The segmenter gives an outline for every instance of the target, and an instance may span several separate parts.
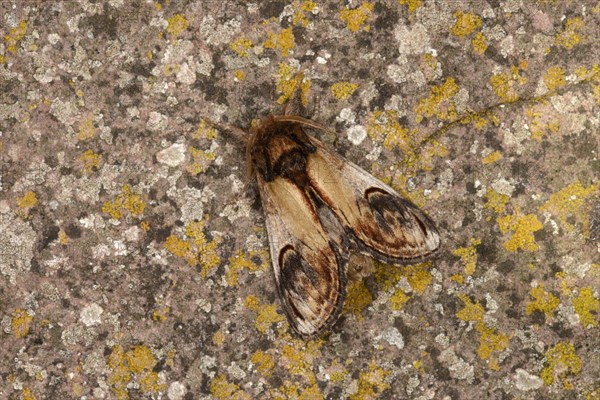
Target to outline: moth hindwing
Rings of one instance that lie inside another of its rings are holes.
[[[383,183],[359,167],[327,149],[315,138],[306,134],[305,127],[323,128],[311,120],[291,115],[267,116],[251,129],[247,147],[247,160],[250,170],[256,179],[265,216],[270,245],[270,254],[280,297],[290,324],[295,332],[304,337],[316,336],[331,327],[339,317],[346,295],[346,274],[349,251],[358,251],[390,264],[407,264],[422,261],[437,251],[440,244],[440,236],[433,222],[424,212]]]

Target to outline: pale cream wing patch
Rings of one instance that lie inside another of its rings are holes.
[[[354,164],[327,150],[315,139],[311,138],[318,150],[311,154],[308,160],[307,170],[312,188],[334,213],[344,227],[353,234],[359,247],[373,256],[387,262],[402,264],[419,261],[436,251],[440,244],[440,236],[432,220],[416,206],[401,196],[388,186]]]
[[[259,176],[258,183],[263,209],[265,213],[272,263],[280,296],[289,321],[294,330],[304,336],[311,336],[332,325],[339,317],[345,297],[345,273],[337,258],[326,233],[318,217],[316,208],[306,192],[287,179],[277,177],[272,181],[266,182]]]

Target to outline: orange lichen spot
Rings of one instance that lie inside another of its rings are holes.
[[[558,132],[560,127],[559,117],[556,113],[553,107],[544,101],[540,101],[540,102],[526,109],[525,115],[530,119],[528,126],[533,139],[539,142],[541,141],[544,135]]]
[[[102,156],[90,149],[85,152],[79,158],[83,168],[83,172],[87,174],[93,171],[97,171],[99,168],[102,160]]]
[[[590,285],[579,290],[579,293],[572,301],[575,310],[579,317],[581,325],[585,328],[591,329],[592,328],[598,326],[597,316],[600,310],[600,301],[594,297],[593,289]]]
[[[552,318],[556,309],[560,305],[560,300],[550,292],[544,290],[544,284],[539,284],[538,286],[531,289],[530,291],[530,295],[534,300],[529,302],[526,307],[526,314],[529,315],[535,311],[539,311],[543,312],[546,316],[546,318]]]
[[[262,376],[267,377],[271,376],[275,367],[275,358],[269,354],[259,350],[257,351],[251,356],[250,361],[256,366],[257,370]]]
[[[17,47],[19,43],[24,37],[26,33],[27,29],[27,20],[23,19],[19,23],[15,28],[11,29],[8,35],[4,35],[4,40],[6,51],[7,51],[15,55],[17,51]]]
[[[248,254],[241,251],[239,251],[229,259],[229,269],[226,275],[226,281],[229,286],[238,286],[238,274],[243,270],[247,270],[252,272],[256,271],[260,268],[265,269],[267,263],[263,263],[260,265],[255,264],[252,260],[253,257],[259,256],[259,253],[255,251]]]
[[[474,39],[473,38],[472,43],[473,49],[475,53],[480,55],[484,54],[488,47],[488,44],[485,36],[482,32],[478,32]]]
[[[226,378],[223,374],[218,374],[212,381],[210,386],[210,390],[213,398],[220,400],[250,400],[251,396],[240,388],[237,384],[232,383],[228,382]]]
[[[435,116],[440,120],[445,121],[453,120],[457,118],[456,105],[452,99],[458,92],[460,88],[456,83],[454,78],[447,78],[445,82],[438,86],[433,86],[430,90],[429,97],[420,99],[418,104],[415,109],[417,122],[421,122],[425,117],[428,118]]]
[[[548,212],[553,215],[557,216],[563,227],[569,232],[573,232],[576,226],[570,222],[572,218],[581,225],[584,236],[589,237],[590,229],[589,219],[587,215],[591,207],[589,200],[592,196],[597,195],[600,184],[593,184],[586,188],[578,180],[557,192],[551,195],[549,200],[539,209],[543,212]]]
[[[170,312],[170,308],[166,306],[161,306],[153,311],[152,315],[152,319],[155,321],[159,322],[163,322],[167,320],[169,312]]]
[[[420,7],[421,7],[422,0],[398,0],[399,4],[408,6],[408,8],[409,12],[414,13]]]
[[[368,366],[368,370],[360,372],[358,380],[358,392],[348,397],[351,400],[374,399],[380,397],[383,392],[390,388],[389,384],[385,382],[386,377],[392,372],[378,366],[374,361],[371,361]]]
[[[277,312],[274,304],[262,304],[257,297],[251,295],[246,298],[245,302],[245,306],[251,310],[257,313],[257,316],[255,324],[256,329],[265,334],[272,324],[278,323],[284,321],[285,317]]]
[[[21,392],[22,398],[22,400],[36,400],[36,398],[33,393],[33,392],[30,388],[26,387],[24,387]]]
[[[230,48],[234,51],[241,57],[249,58],[248,57],[248,55],[247,50],[248,50],[252,47],[253,43],[253,42],[244,35],[242,33],[242,36],[231,43],[230,44]]]
[[[513,102],[519,99],[517,92],[517,86],[522,86],[527,82],[527,78],[521,75],[519,67],[513,66],[510,71],[493,75],[490,79],[490,83],[492,87],[499,99],[505,102]]]
[[[581,32],[585,26],[583,19],[579,17],[568,18],[565,24],[565,29],[560,33],[555,36],[555,44],[564,48],[569,49],[580,43],[583,39]]]
[[[268,38],[263,44],[263,48],[268,49],[275,49],[280,51],[283,57],[287,57],[290,51],[296,47],[295,38],[291,27],[286,29],[282,29],[280,33],[276,34],[272,32],[268,32]]]
[[[475,272],[477,261],[477,254],[476,247],[481,244],[481,239],[470,238],[470,245],[465,247],[461,247],[455,250],[453,254],[461,258],[465,270],[465,274],[470,276]]]
[[[209,150],[198,149],[191,146],[190,145],[189,150],[190,156],[192,160],[191,163],[186,166],[186,169],[190,174],[195,175],[205,172],[210,165],[216,158],[216,154]]]
[[[168,23],[167,32],[175,38],[179,37],[188,27],[189,23],[185,16],[181,14],[175,14],[175,15],[167,19]]]
[[[502,245],[510,252],[515,252],[520,249],[530,251],[536,251],[538,247],[534,237],[533,233],[542,229],[543,227],[542,223],[538,220],[537,216],[530,214],[523,216],[517,210],[517,214],[502,216],[497,218],[497,222],[500,229],[501,233],[506,234],[513,232],[512,236]]]
[[[331,85],[331,92],[333,96],[339,100],[346,100],[355,92],[359,85],[353,83],[347,82],[339,82]]]
[[[411,297],[405,293],[402,289],[397,289],[394,293],[390,298],[390,306],[392,310],[397,311],[401,310]]]
[[[308,103],[308,93],[312,83],[308,80],[302,80],[303,76],[294,72],[294,68],[291,66],[280,62],[277,80],[277,88],[282,94],[277,101],[281,105],[293,97],[297,90],[301,90],[301,102],[305,107]]]
[[[461,11],[457,11],[453,14],[456,20],[454,25],[451,29],[451,33],[461,38],[461,39],[479,29],[482,27],[482,21],[480,17],[474,14],[470,13],[465,13]]]
[[[344,312],[349,312],[358,315],[373,301],[373,297],[368,289],[365,285],[363,279],[353,283],[348,287],[346,301],[344,305]]]
[[[367,2],[363,2],[359,7],[354,9],[350,9],[346,8],[341,11],[339,15],[340,19],[345,22],[348,29],[352,32],[358,32],[363,26],[367,20],[371,15],[374,7],[373,3]],[[370,31],[370,25],[365,25],[363,29],[366,31]]]
[[[485,157],[481,160],[483,164],[490,164],[494,163],[502,158],[502,153],[501,153],[498,151],[494,151]]]
[[[548,386],[552,385],[558,376],[565,389],[572,389],[572,384],[568,378],[568,375],[577,375],[581,372],[582,363],[581,359],[576,353],[574,345],[569,342],[559,342],[545,353],[547,366],[541,371],[541,377],[545,384]]]
[[[487,200],[485,206],[486,208],[494,211],[499,214],[503,213],[505,210],[510,198],[508,195],[498,193],[493,188],[487,188],[485,196]]]
[[[141,195],[132,191],[129,185],[124,185],[121,194],[119,194],[113,202],[107,201],[103,204],[102,212],[109,214],[114,219],[119,219],[123,218],[123,210],[128,211],[132,216],[137,217],[143,214],[146,204],[142,199]]]
[[[480,335],[480,341],[478,351],[479,357],[483,360],[490,360],[491,367],[496,365],[497,361],[491,358],[494,352],[501,352],[508,347],[509,341],[509,335],[497,331],[497,329],[489,326],[484,322],[484,308],[477,302],[473,303],[467,295],[459,295],[465,306],[463,309],[456,314],[457,318],[469,322],[473,322],[476,330]]]
[[[27,191],[23,196],[17,199],[16,203],[18,208],[17,214],[23,218],[27,218],[29,214],[30,210],[38,204],[38,200],[35,192],[31,191]]]
[[[79,126],[79,131],[76,138],[80,141],[83,141],[93,139],[95,135],[95,129],[93,125],[93,117],[90,113],[87,117],[80,121]]]
[[[549,68],[543,78],[546,86],[551,92],[557,89],[566,85],[565,72],[563,68],[557,66]]]
[[[27,310],[17,309],[12,313],[11,326],[12,331],[16,338],[20,339],[28,335],[33,317],[29,314]]]

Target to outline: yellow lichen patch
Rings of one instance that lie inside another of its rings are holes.
[[[30,210],[38,204],[38,200],[35,192],[31,191],[27,191],[21,198],[17,198],[16,204],[19,209],[16,213],[23,218],[27,218],[29,214]]]
[[[586,188],[578,180],[557,192],[551,195],[549,200],[540,208],[541,211],[548,212],[557,217],[567,232],[574,232],[575,226],[568,221],[572,218],[576,221],[581,224],[584,236],[588,237],[590,232],[589,221],[587,214],[592,206],[588,200],[592,196],[597,194],[600,184],[593,184]]]
[[[473,303],[465,294],[458,296],[464,303],[465,307],[456,314],[457,318],[469,322],[473,322],[477,331],[480,335],[480,341],[478,351],[479,357],[483,360],[490,360],[490,364],[493,366],[497,364],[497,361],[491,358],[494,352],[502,352],[509,345],[509,335],[499,332],[496,329],[485,324],[484,319],[484,308],[477,302]]]
[[[287,57],[290,51],[296,47],[295,38],[291,27],[286,29],[282,29],[280,33],[276,34],[272,32],[268,32],[268,39],[263,43],[263,48],[268,49],[275,49],[280,51],[282,57]]]
[[[401,310],[406,303],[407,303],[410,298],[402,289],[397,289],[394,293],[390,298],[390,306],[392,310],[397,311]]]
[[[331,366],[327,368],[327,372],[329,375],[330,381],[335,382],[340,382],[344,380],[348,375],[348,371],[337,359],[333,359]]]
[[[579,357],[576,353],[574,345],[569,342],[559,342],[545,353],[547,366],[541,371],[541,378],[547,386],[552,385],[557,377],[559,378],[566,390],[567,389],[572,389],[572,384],[568,378],[568,374],[577,375],[580,373],[582,365],[581,359]]]
[[[158,375],[153,369],[157,362],[151,351],[147,346],[143,345],[136,346],[126,353],[121,345],[116,345],[113,348],[108,361],[108,365],[111,371],[108,377],[108,382],[112,387],[115,397],[120,400],[125,400],[129,399],[129,395],[127,387],[131,380],[135,377],[137,377],[141,393],[149,394],[156,393],[166,389],[166,384],[160,383]]]
[[[537,141],[541,141],[544,135],[558,132],[560,127],[559,118],[554,109],[546,101],[540,101],[540,102],[526,109],[526,116],[531,119],[528,124],[532,138]]]
[[[487,41],[485,35],[481,32],[479,32],[472,41],[472,43],[473,49],[475,53],[480,55],[484,54],[488,47]]]
[[[297,26],[308,27],[309,21],[304,13],[308,12],[311,13],[317,6],[316,2],[310,1],[305,1],[301,4],[297,3],[294,4],[294,13],[292,17],[292,24]]]
[[[451,33],[458,37],[463,38],[468,35],[481,28],[482,26],[482,21],[480,17],[474,14],[470,13],[465,13],[461,11],[458,11],[453,14],[456,20],[454,25],[451,29]]]
[[[186,166],[186,170],[193,175],[197,175],[206,171],[208,167],[216,158],[216,154],[209,150],[197,149],[191,146],[190,145],[189,151],[192,161]]]
[[[175,235],[170,235],[166,240],[164,246],[167,250],[177,257],[185,259],[190,265],[194,265],[197,261],[196,254],[192,251],[191,244],[188,242],[179,238]]]
[[[590,328],[598,326],[597,316],[600,309],[600,301],[594,297],[593,291],[591,285],[580,289],[578,295],[572,300],[575,310],[579,317],[581,325],[585,328]]]
[[[221,329],[213,334],[212,341],[216,346],[220,347],[224,344],[225,340],[225,334]]]
[[[78,158],[82,164],[83,172],[87,174],[93,171],[93,170],[97,171],[99,168],[102,160],[102,156],[90,149],[83,153],[83,155]]]
[[[477,256],[476,247],[481,243],[481,239],[470,238],[470,245],[466,247],[461,247],[455,250],[453,254],[461,258],[465,270],[465,274],[470,276],[475,272],[477,261]]]
[[[346,100],[355,92],[359,85],[353,83],[347,82],[339,82],[331,85],[331,92],[333,96],[339,100]]]
[[[559,67],[550,67],[547,71],[543,78],[546,86],[550,91],[554,91],[559,88],[565,86],[566,84],[565,72],[563,68]]]
[[[291,374],[300,376],[306,379],[308,385],[314,385],[316,382],[316,376],[313,370],[312,365],[313,360],[319,355],[319,348],[322,344],[321,340],[305,342],[297,339],[294,339],[283,346],[281,356],[281,365],[287,369]]]
[[[513,66],[509,72],[502,73],[493,75],[490,79],[490,83],[493,89],[500,100],[506,102],[515,102],[519,97],[517,93],[517,85],[522,86],[527,82],[527,78],[521,75],[519,67]]]
[[[583,39],[581,32],[585,26],[584,21],[579,17],[574,17],[567,20],[565,24],[565,29],[560,33],[555,36],[555,43],[557,46],[561,46],[565,48],[570,49],[581,42]]]
[[[167,19],[168,21],[167,32],[175,38],[179,37],[188,27],[189,23],[183,14],[177,14]]]
[[[427,287],[431,284],[433,278],[431,274],[428,270],[432,266],[431,262],[427,262],[406,266],[402,268],[402,274],[406,277],[408,282],[415,293],[422,295],[425,291]]]
[[[359,7],[354,9],[350,9],[346,8],[341,11],[339,15],[340,19],[345,22],[348,29],[353,32],[358,32],[366,21],[371,15],[374,7],[373,3],[367,2],[363,2]],[[363,29],[366,31],[370,31],[370,25],[365,25]]]
[[[251,40],[249,39],[244,35],[242,35],[242,36],[231,43],[230,44],[230,48],[237,53],[240,57],[244,57],[247,58],[248,56],[247,50],[251,48],[253,44]]]
[[[374,277],[378,284],[382,285],[382,289],[385,291],[389,290],[397,284],[403,276],[401,268],[395,267],[384,263],[377,260],[374,260],[373,264],[374,268]]]
[[[256,365],[257,370],[262,376],[267,377],[271,376],[275,367],[275,358],[269,354],[259,350],[252,355],[250,359],[253,364]]]
[[[167,320],[169,312],[170,312],[170,308],[166,306],[161,306],[161,307],[154,310],[152,314],[152,319],[155,321],[159,322],[163,322]]]
[[[12,331],[16,338],[22,338],[28,335],[33,317],[29,314],[27,310],[17,309],[12,313],[11,326]]]
[[[58,242],[62,245],[66,245],[70,242],[70,238],[67,234],[63,229],[60,229],[58,235]]]
[[[80,121],[78,134],[77,135],[77,140],[82,141],[93,139],[95,135],[95,130],[93,124],[93,115],[89,115],[81,121]]]
[[[422,0],[398,0],[399,4],[408,6],[408,8],[409,12],[414,13],[421,6]]]
[[[510,252],[515,252],[520,249],[530,251],[536,251],[538,247],[534,237],[533,233],[542,229],[543,225],[534,214],[530,214],[523,216],[517,211],[517,213],[513,215],[508,215],[496,218],[498,225],[502,234],[508,234],[509,232],[513,232],[512,236],[502,245]]]
[[[456,105],[452,99],[458,92],[460,88],[456,83],[454,78],[447,78],[445,82],[442,85],[431,87],[429,97],[421,99],[415,109],[417,122],[421,122],[425,117],[430,118],[435,116],[442,121],[447,121],[456,119],[457,117]]]
[[[440,64],[437,59],[433,54],[429,53],[424,53],[420,58],[420,68],[422,73],[424,74],[428,81],[435,79],[437,72],[440,67]]]
[[[21,393],[22,395],[22,400],[36,400],[36,398],[33,393],[31,389],[27,387],[23,388]]]
[[[543,312],[546,316],[546,318],[550,318],[553,316],[556,309],[560,305],[560,300],[555,296],[551,293],[544,290],[544,284],[539,284],[538,286],[531,289],[530,291],[530,295],[534,300],[529,302],[526,307],[526,314],[529,315],[535,311],[539,311]]]
[[[229,258],[229,269],[226,275],[226,281],[228,285],[233,286],[237,286],[238,282],[238,275],[242,270],[257,271],[260,266],[255,264],[250,258],[258,256],[258,252],[252,252],[249,254],[240,251]],[[265,266],[264,262],[262,265]]]
[[[17,46],[24,37],[26,33],[27,29],[27,21],[23,18],[16,27],[10,30],[9,34],[4,36],[4,40],[5,46],[7,51],[15,55],[17,51]]]
[[[380,397],[384,391],[390,388],[389,384],[385,382],[386,377],[392,372],[378,366],[375,362],[371,360],[368,370],[360,372],[358,380],[358,391],[349,397],[350,400],[374,399]]]
[[[453,281],[458,283],[459,284],[463,284],[464,282],[464,278],[462,274],[455,274],[450,277],[450,279]]]
[[[210,386],[210,390],[213,398],[220,400],[250,400],[251,396],[240,388],[237,384],[229,383],[226,378],[223,374],[218,374],[212,381]]]
[[[482,163],[485,164],[490,164],[494,163],[502,158],[502,154],[498,151],[494,151],[482,159]]]
[[[221,260],[217,253],[217,249],[219,241],[218,238],[209,241],[206,237],[203,231],[205,224],[203,221],[193,221],[186,226],[186,232],[187,240],[181,239],[175,235],[170,235],[166,240],[164,246],[167,250],[177,257],[184,259],[189,265],[193,266],[199,264],[201,268],[201,276],[204,278],[208,276],[209,272],[215,268]]]
[[[255,324],[256,329],[265,334],[272,324],[281,322],[285,320],[285,317],[277,312],[275,304],[262,304],[257,297],[251,295],[246,298],[245,302],[245,306],[251,310],[257,313],[257,316]]]
[[[373,301],[373,298],[367,287],[365,285],[363,280],[359,280],[361,281],[354,282],[348,287],[346,301],[344,305],[344,312],[349,312],[358,315]]]
[[[247,74],[243,71],[241,70],[237,70],[234,72],[234,76],[237,81],[242,81],[245,79],[246,75]]]
[[[123,210],[128,211],[132,216],[137,217],[143,214],[146,204],[142,199],[141,195],[132,191],[129,185],[124,185],[121,194],[119,194],[113,202],[107,201],[102,205],[102,212],[109,214],[114,219],[119,219],[123,218]]]
[[[300,90],[302,104],[305,106],[308,104],[308,93],[310,89],[311,83],[309,80],[303,80],[303,74],[294,73],[294,67],[280,62],[279,67],[277,83],[277,88],[282,94],[277,101],[281,105],[293,97],[297,90]]]

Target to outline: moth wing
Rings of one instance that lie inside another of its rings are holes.
[[[289,321],[294,330],[304,336],[311,336],[332,325],[339,317],[345,297],[345,274],[340,255],[336,253],[319,219],[317,207],[307,193],[290,181],[280,177],[268,182],[259,177],[258,182],[263,209],[265,213],[272,263],[281,300]]]
[[[317,150],[309,156],[307,168],[311,187],[333,212],[345,228],[354,238],[360,250],[366,252],[372,256],[389,263],[402,264],[420,261],[437,250],[440,244],[440,236],[432,220],[415,205],[401,196],[391,188],[356,165],[325,149],[318,140],[310,138]]]

